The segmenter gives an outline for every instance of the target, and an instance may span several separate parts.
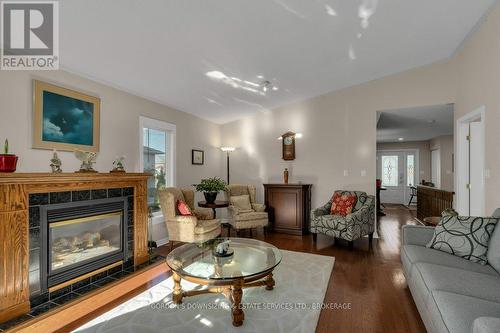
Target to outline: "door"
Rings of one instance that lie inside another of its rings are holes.
[[[417,151],[413,150],[407,151],[379,151],[377,154],[377,178],[381,180],[383,190],[380,192],[381,203],[408,204],[411,193],[410,187],[415,186],[416,182],[416,177],[418,172],[417,161]]]
[[[481,162],[482,160],[482,144],[481,140],[482,134],[482,126],[480,122],[471,122],[469,125],[469,184],[468,188],[469,194],[469,216],[483,216],[483,201],[484,185],[483,166]]]
[[[484,134],[485,114],[485,107],[483,106],[457,120],[457,146],[455,200],[454,205],[459,214],[467,216],[483,216],[486,214],[485,209],[485,152],[484,148],[485,142]]]
[[[431,180],[434,184],[436,188],[440,188],[441,168],[440,154],[440,150],[436,149],[431,151]]]

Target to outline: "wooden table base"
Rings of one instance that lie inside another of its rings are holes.
[[[232,324],[237,327],[243,325],[244,313],[241,307],[241,302],[243,293],[242,289],[247,288],[263,286],[266,286],[266,290],[273,290],[275,285],[272,270],[248,279],[241,278],[227,281],[217,281],[200,279],[189,277],[181,277],[177,272],[173,272],[174,287],[172,300],[174,304],[181,304],[183,297],[187,297],[210,293],[221,293],[225,295],[231,303]],[[182,291],[181,282],[182,279],[202,285],[206,285],[208,287],[200,290]]]

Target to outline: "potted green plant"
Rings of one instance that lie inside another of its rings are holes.
[[[221,179],[217,177],[211,177],[213,178],[202,179],[200,183],[194,185],[197,192],[203,192],[205,199],[207,203],[214,203],[216,199],[218,193],[226,188],[226,183]]]
[[[9,154],[9,144],[7,139],[5,140],[4,149],[4,154],[0,154],[0,172],[15,172],[17,164],[18,158],[17,156],[13,154]]]

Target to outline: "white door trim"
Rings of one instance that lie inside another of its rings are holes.
[[[469,170],[468,165],[469,161],[468,154],[468,149],[466,143],[463,139],[469,132],[469,123],[479,121],[481,128],[481,137],[479,138],[482,142],[479,154],[480,158],[476,162],[482,164],[483,176],[483,190],[481,195],[482,209],[482,215],[484,215],[485,209],[484,177],[485,161],[485,113],[486,109],[484,105],[457,119],[456,124],[456,142],[455,185],[455,208],[461,215],[467,215],[469,211],[469,202],[468,198],[469,192],[467,188],[467,184],[469,179]]]

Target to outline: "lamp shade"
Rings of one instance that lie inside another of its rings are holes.
[[[224,147],[219,148],[224,152],[233,152],[235,149],[235,147],[226,146]]]

